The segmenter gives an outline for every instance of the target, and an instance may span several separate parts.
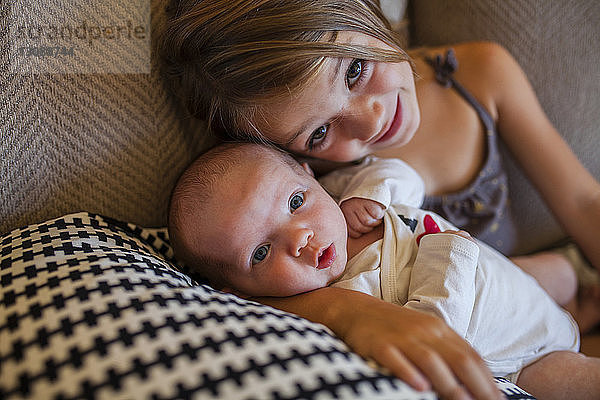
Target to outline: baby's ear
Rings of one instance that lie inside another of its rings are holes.
[[[303,168],[307,173],[313,177],[315,177],[315,175],[313,171],[307,162],[302,162],[301,164]]]
[[[247,299],[251,297],[251,296],[245,294],[239,291],[229,287],[224,287],[220,289],[223,292],[233,294],[243,299]]]

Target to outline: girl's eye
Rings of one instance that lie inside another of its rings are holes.
[[[303,205],[304,201],[304,193],[300,192],[295,194],[290,198],[289,206],[292,213],[294,212]]]
[[[316,129],[311,135],[308,143],[308,147],[309,151],[314,149],[314,148],[319,146],[325,139],[326,138],[329,127],[328,123],[327,125],[323,125]]]
[[[352,87],[357,83],[360,78],[363,71],[363,60],[355,59],[350,64],[346,73],[346,78],[348,89]]]
[[[252,265],[257,264],[264,260],[267,256],[269,252],[270,248],[270,245],[260,245],[254,252],[252,258]]]

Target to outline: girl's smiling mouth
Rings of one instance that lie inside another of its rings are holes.
[[[389,127],[386,132],[374,141],[373,143],[381,143],[386,141],[394,136],[398,132],[400,127],[402,124],[402,105],[400,100],[400,96],[397,97],[396,109],[394,115],[392,119]]]

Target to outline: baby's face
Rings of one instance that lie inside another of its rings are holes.
[[[214,211],[211,217],[215,222],[213,226],[217,230],[209,239],[214,256],[237,268],[228,277],[235,292],[250,296],[287,296],[324,287],[340,275],[344,269],[346,262],[347,228],[342,212],[335,202],[311,175],[302,170],[297,171],[287,164],[271,157],[261,157],[260,161],[251,162],[244,170],[235,170],[217,189]]]

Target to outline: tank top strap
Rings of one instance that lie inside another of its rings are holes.
[[[445,56],[439,55],[439,54],[434,57],[425,57],[426,62],[432,66],[434,70],[436,79],[440,84],[447,88],[451,87],[455,89],[467,102],[473,106],[479,116],[487,131],[491,131],[494,130],[494,122],[492,117],[483,105],[477,101],[470,92],[454,79],[453,73],[458,67],[458,60],[457,60],[453,49],[448,49]]]

